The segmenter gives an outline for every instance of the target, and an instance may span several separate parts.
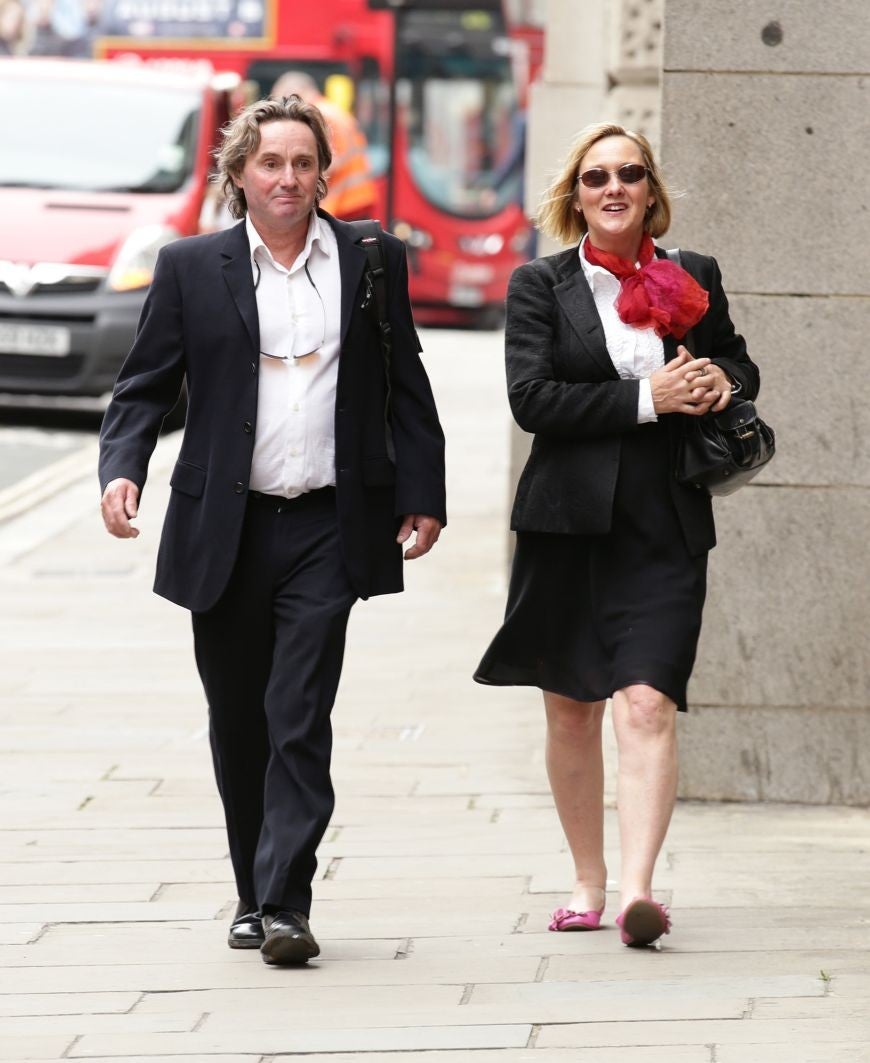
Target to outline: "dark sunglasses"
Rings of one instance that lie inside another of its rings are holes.
[[[602,188],[608,184],[611,174],[615,174],[620,182],[626,184],[638,183],[648,175],[648,169],[640,164],[624,164],[614,171],[609,171],[603,168],[592,168],[580,174],[578,179],[587,188]]]

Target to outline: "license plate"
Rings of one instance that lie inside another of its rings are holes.
[[[448,299],[451,305],[472,308],[482,306],[484,302],[484,293],[478,288],[470,285],[452,284],[449,289]]]
[[[56,326],[0,322],[0,353],[57,357],[63,357],[70,352],[71,343],[70,330],[64,327]]]

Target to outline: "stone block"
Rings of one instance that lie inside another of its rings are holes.
[[[616,85],[610,94],[608,102],[611,110],[615,113],[617,122],[629,129],[642,134],[651,142],[654,152],[658,154],[660,137],[661,103],[661,88],[657,83],[647,85]]]
[[[664,78],[662,112],[662,153],[668,185],[686,194],[675,203],[674,222],[668,241],[718,256],[733,293],[870,295],[870,212],[865,181],[849,178],[842,192],[831,187],[831,166],[844,176],[864,173],[870,132],[870,78],[755,74],[717,75],[674,72]]]
[[[823,704],[816,707],[694,707],[686,720],[681,721],[679,735],[681,758],[679,793],[683,797],[713,800],[803,802],[807,803],[864,805],[870,802],[870,715],[866,708],[838,709]]]
[[[753,71],[847,73],[866,73],[868,69],[867,43],[870,32],[870,10],[864,0],[827,0],[823,8],[803,0],[781,0],[774,6],[763,0],[720,0],[715,4],[700,4],[695,0],[666,0],[664,65],[665,71]]]
[[[574,86],[584,85],[601,92],[605,89],[606,46],[609,34],[609,0],[585,0],[580,10],[574,3],[549,3],[547,16],[543,75],[545,82]]]
[[[777,706],[801,707],[821,713],[821,727],[835,728],[835,717],[829,710],[855,710],[867,707],[870,690],[870,642],[866,635],[867,609],[866,588],[870,582],[870,555],[866,548],[866,530],[870,525],[870,492],[848,488],[750,487],[718,503],[716,513],[719,546],[710,554],[709,593],[696,668],[689,691],[690,706],[765,706],[774,714]],[[744,719],[751,740],[752,716]],[[867,745],[854,756],[869,757]],[[838,721],[850,730],[847,716]],[[870,778],[870,766],[865,764],[864,775]]]
[[[609,67],[614,78],[619,81],[643,78],[657,81],[662,62],[663,21],[665,0],[644,0],[640,3],[627,0],[619,0],[609,4]]]
[[[870,394],[864,384],[867,338],[870,334],[870,300],[860,298],[788,297],[746,295],[731,298],[732,318],[738,331],[745,336],[750,353],[760,367],[762,384],[757,406],[776,432],[778,452],[774,460],[754,482],[813,486],[838,484],[870,487]],[[727,291],[732,278],[723,277]]]

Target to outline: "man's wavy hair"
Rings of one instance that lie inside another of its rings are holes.
[[[234,177],[240,177],[247,159],[260,148],[260,126],[264,123],[289,120],[303,123],[311,129],[317,145],[319,173],[315,195],[315,204],[319,204],[327,194],[328,189],[324,175],[333,160],[327,125],[319,109],[295,94],[279,99],[270,98],[258,101],[245,108],[221,130],[222,144],[216,153],[217,171],[214,181],[226,199],[229,212],[236,219],[243,219],[247,213],[247,204],[243,190],[234,183]]]
[[[670,226],[671,214],[670,198],[650,143],[644,136],[615,123],[600,123],[585,127],[577,136],[561,169],[544,193],[536,218],[537,227],[546,234],[566,244],[579,240],[587,231],[586,219],[575,208],[577,201],[577,186],[582,160],[595,143],[607,137],[622,136],[634,142],[640,150],[647,172],[650,191],[655,197],[655,203],[648,209],[644,221],[644,230],[655,238],[664,234]]]

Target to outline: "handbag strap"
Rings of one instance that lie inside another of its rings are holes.
[[[682,342],[692,355],[695,356],[695,332],[693,326],[686,332]],[[666,251],[667,258],[684,270],[680,248],[674,248]]]

